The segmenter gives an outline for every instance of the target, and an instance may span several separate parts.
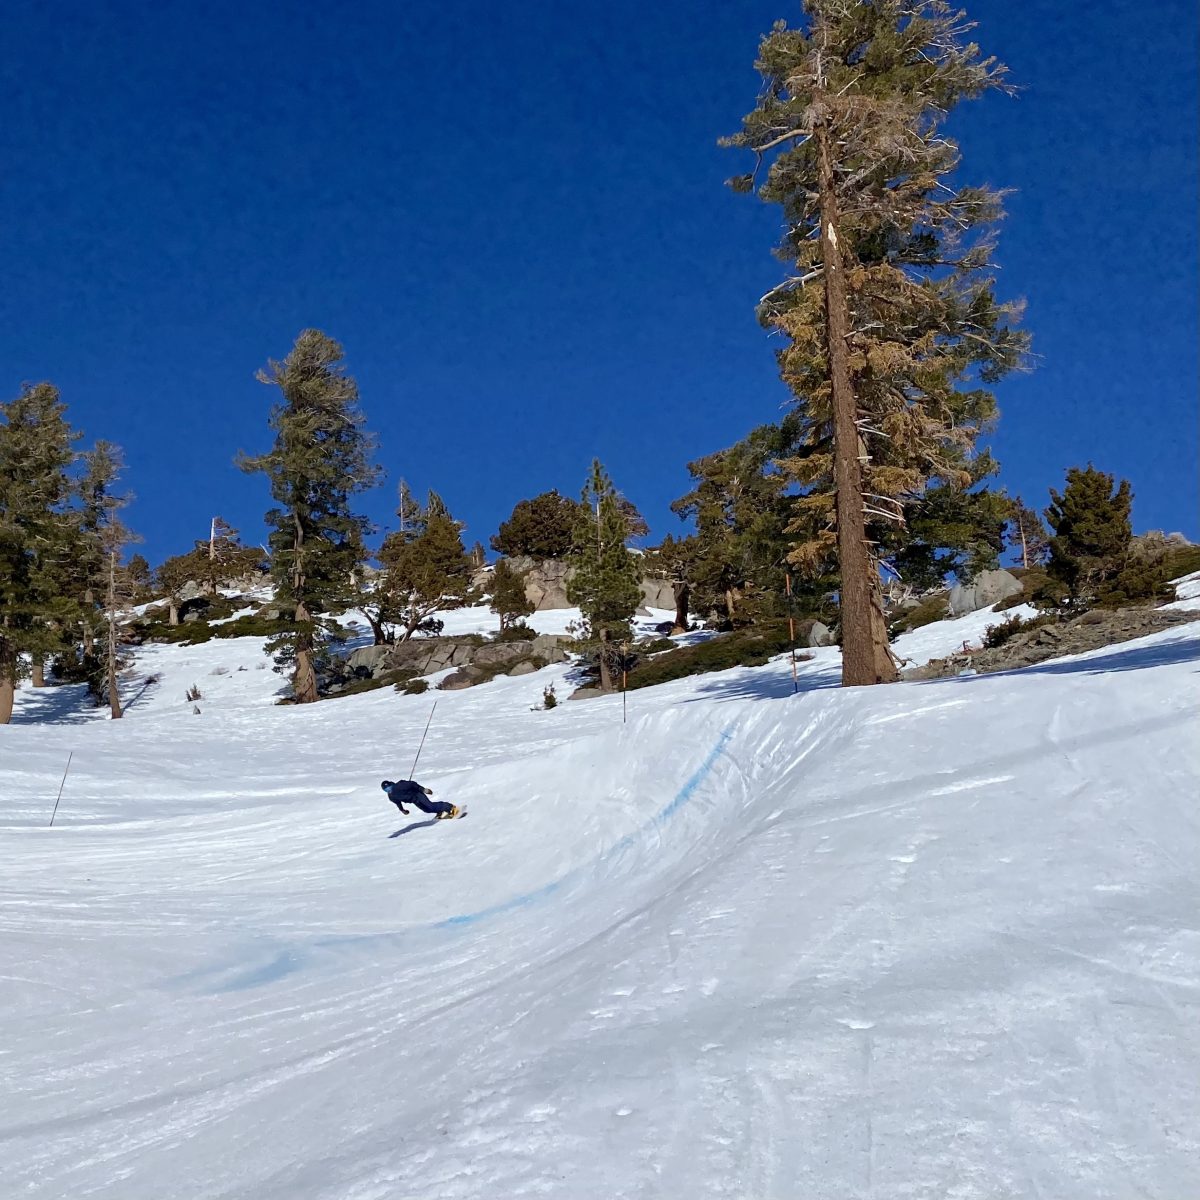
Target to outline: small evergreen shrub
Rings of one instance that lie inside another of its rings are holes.
[[[413,679],[412,671],[404,669],[397,669],[384,672],[377,677],[371,677],[348,680],[326,698],[336,698],[345,696],[362,694],[390,686],[400,690]]]
[[[990,627],[986,632],[983,639],[983,648],[988,649],[996,649],[1004,645],[1017,635],[1040,627],[1059,623],[1061,618],[1055,613],[1045,613],[1036,617],[1027,619],[1015,614],[999,625]]]
[[[395,689],[405,695],[419,695],[425,693],[429,688],[429,684],[427,680],[423,678],[415,678],[403,684],[396,684]]]
[[[544,710],[549,710],[558,706],[558,700],[554,684],[546,685],[546,687],[543,692],[543,702],[542,706]]]
[[[518,622],[498,632],[493,640],[497,642],[531,641],[538,636],[535,630],[522,622]]]
[[[195,683],[186,693],[185,697],[188,702],[196,702],[203,698],[201,691]]]
[[[948,614],[948,595],[943,590],[924,599],[917,606],[899,611],[891,621],[889,627],[889,633],[893,636],[913,631],[946,618]]]
[[[650,655],[668,652],[679,648],[676,643],[669,638],[661,637],[645,643],[639,643],[635,646],[639,654]]]

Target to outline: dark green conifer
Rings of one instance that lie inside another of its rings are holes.
[[[124,467],[121,448],[103,439],[83,455],[83,472],[79,485],[82,537],[78,559],[83,571],[82,582],[88,613],[84,633],[84,660],[89,686],[98,703],[108,702],[112,719],[121,719],[123,712],[119,692],[119,673],[126,666],[118,617],[132,599],[128,577],[120,562],[125,549],[136,538],[118,515],[133,497],[115,490]],[[95,647],[97,632],[101,635],[99,648]]]
[[[559,494],[558,490],[551,490],[529,499],[518,502],[508,520],[502,522],[496,535],[491,538],[491,546],[494,551],[508,557],[526,556],[538,560],[565,558],[570,551],[578,507],[576,502]]]
[[[444,502],[436,492],[430,491],[424,509],[414,512],[409,508],[404,532],[394,532],[386,538],[378,556],[385,572],[379,584],[385,620],[401,626],[400,640],[405,641],[418,632],[439,633],[443,625],[436,617],[437,612],[461,606],[470,600],[472,565],[462,541],[462,525],[453,519]]]
[[[61,647],[62,629],[78,619],[79,609],[64,584],[75,550],[75,520],[69,509],[71,486],[68,471],[76,456],[73,445],[77,437],[65,420],[65,407],[56,388],[48,383],[24,386],[16,399],[0,405],[0,724],[10,721],[16,682],[26,669],[26,654],[39,668],[46,655]]]
[[[501,633],[507,630],[534,612],[534,605],[527,596],[524,575],[514,569],[507,560],[502,558],[493,567],[491,579],[491,610],[499,616]]]
[[[345,370],[342,346],[320,331],[303,330],[287,357],[259,372],[257,378],[281,393],[268,419],[276,440],[270,452],[255,457],[239,456],[242,470],[266,474],[276,506],[266,513],[276,599],[290,611],[289,626],[267,645],[280,668],[292,667],[292,695],[299,704],[318,700],[317,668],[332,643],[342,636],[333,616],[355,602],[353,576],[362,559],[368,520],[350,509],[350,496],[374,487],[379,473],[371,462],[375,438],[364,430],[357,385]]]
[[[630,636],[630,623],[642,601],[638,562],[625,545],[629,532],[629,521],[611,481],[598,460],[594,460],[591,474],[578,507],[569,559],[574,569],[566,585],[569,602],[579,607],[586,627],[585,637],[597,644],[601,689],[610,692],[613,687],[612,671],[616,657],[616,644]]]
[[[1085,468],[1068,469],[1066,486],[1062,494],[1050,489],[1052,504],[1044,512],[1050,528],[1048,574],[1066,586],[1072,602],[1090,603],[1103,585],[1120,574],[1128,558],[1132,536],[1130,516],[1132,500],[1130,484],[1124,479],[1114,488],[1114,475],[1097,470],[1090,464]]]
[[[778,459],[785,453],[794,434],[794,419],[790,416],[778,426],[760,426],[733,446],[687,464],[694,481],[693,489],[670,506],[677,515],[696,522],[695,542],[688,545],[688,574],[693,608],[714,615],[722,625],[744,625],[761,618],[778,614],[784,602],[784,570],[789,547],[787,531],[791,501],[787,494],[788,478],[779,470]]]

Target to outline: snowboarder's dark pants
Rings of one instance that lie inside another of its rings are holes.
[[[422,795],[418,797],[404,797],[404,803],[415,806],[423,812],[433,815],[450,812],[453,806],[447,802],[432,800]],[[393,802],[400,808],[400,801],[394,799]]]
[[[413,805],[421,811],[431,815],[448,814],[453,811],[453,804],[429,799],[424,788],[412,780],[398,782],[384,781],[384,788],[388,797],[403,813],[405,805]]]

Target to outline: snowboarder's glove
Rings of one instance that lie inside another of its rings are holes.
[[[426,787],[422,789],[426,795],[431,796],[434,794],[432,789]]]
[[[397,805],[402,815],[409,815],[409,810],[400,805]]]

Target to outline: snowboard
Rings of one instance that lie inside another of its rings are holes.
[[[443,820],[460,819],[466,816],[468,811],[466,808],[461,808],[455,816],[442,818],[440,819]]]

